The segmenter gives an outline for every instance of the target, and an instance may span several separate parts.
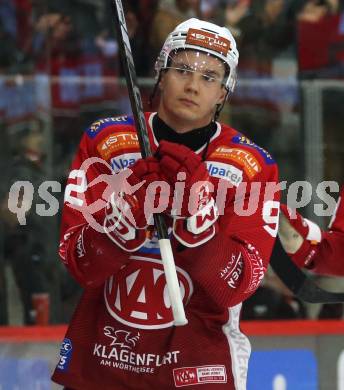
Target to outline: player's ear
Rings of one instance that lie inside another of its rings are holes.
[[[158,86],[160,91],[162,91],[166,82],[167,75],[168,69],[162,69],[160,73],[159,78]]]
[[[162,91],[164,87],[165,77],[165,72],[161,72],[158,85],[159,91]]]
[[[226,87],[222,87],[220,93],[219,92],[219,97],[216,104],[219,105],[221,105],[223,103],[225,99],[227,94],[227,90],[224,88]]]

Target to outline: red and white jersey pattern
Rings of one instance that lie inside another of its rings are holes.
[[[102,232],[105,204],[124,170],[141,157],[137,134],[132,118],[124,117],[100,119],[92,125],[83,136],[67,182],[61,232],[60,255],[67,268],[85,289],[69,327],[61,348],[60,359],[53,376],[54,381],[74,389],[135,390],[187,388],[207,390],[246,390],[246,375],[250,349],[249,342],[239,329],[240,303],[250,296],[259,286],[267,267],[278,228],[279,198],[277,168],[270,154],[230,127],[219,123],[206,151],[205,162],[214,186],[214,196],[220,212],[218,232],[212,239],[201,245],[180,250],[180,243],[170,234],[188,325],[174,328],[171,308],[155,230],[148,228],[146,244],[136,252],[130,253],[123,251]],[[152,128],[153,113],[145,113],[153,153],[158,147]],[[195,153],[204,154],[205,145]],[[168,231],[172,231],[172,220]]]

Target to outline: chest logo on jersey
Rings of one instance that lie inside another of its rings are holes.
[[[274,164],[275,162],[272,156],[263,148],[259,146],[249,139],[247,137],[238,135],[232,138],[232,142],[238,144],[245,145],[252,148],[256,149],[263,157],[265,161],[268,165]]]
[[[113,133],[108,136],[97,145],[97,149],[102,158],[106,160],[112,155],[119,152],[124,151],[139,151],[139,143],[137,134],[135,132],[123,131],[124,132]]]
[[[134,122],[132,118],[127,116],[121,116],[117,117],[112,117],[96,120],[98,121],[93,122],[91,126],[87,129],[87,133],[90,138],[95,138],[100,131],[109,125],[117,124],[126,125],[132,125]]]
[[[226,164],[215,161],[206,161],[206,165],[210,176],[216,177],[220,179],[223,179],[228,181],[235,186],[237,186],[242,182],[243,178],[243,172],[234,166],[229,164]]]
[[[233,162],[233,161],[242,166],[248,177],[251,179],[258,174],[262,170],[261,166],[255,156],[251,153],[246,150],[238,148],[231,148],[224,145],[218,147],[210,156],[210,157],[229,160]]]
[[[112,158],[110,161],[110,163],[114,173],[116,173],[123,169],[127,168],[134,164],[137,160],[141,158],[141,154],[139,153],[128,153]]]
[[[123,324],[136,328],[143,329],[157,329],[171,327],[173,324],[173,317],[162,263],[158,260],[139,257],[133,257],[128,265],[124,267],[117,273],[116,277],[109,278],[105,285],[104,292],[106,306],[108,311],[111,316]],[[188,274],[177,266],[177,273],[181,289],[184,305],[188,302],[192,294],[193,290],[192,282]]]

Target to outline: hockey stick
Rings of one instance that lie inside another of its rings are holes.
[[[125,74],[125,77],[134,118],[141,150],[142,157],[145,158],[152,155],[149,140],[143,109],[142,101],[136,78],[136,73],[131,50],[126,24],[125,17],[122,5],[121,0],[113,0],[113,8],[115,16],[115,25],[121,58]],[[154,221],[158,236],[163,266],[174,319],[174,325],[179,326],[187,324],[178,280],[170,241],[168,237],[167,229],[162,215],[154,214]]]
[[[339,303],[344,302],[344,293],[331,292],[321,288],[308,276],[299,268],[295,265],[284,250],[280,242],[279,238],[277,238],[275,244],[271,257],[270,264],[273,270],[286,286],[290,290],[294,293],[295,296],[308,303]]]

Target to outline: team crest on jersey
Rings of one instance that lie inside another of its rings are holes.
[[[232,142],[237,144],[244,145],[251,147],[257,150],[263,157],[266,163],[270,165],[275,163],[275,161],[271,155],[263,148],[259,146],[252,141],[248,138],[244,136],[240,135],[239,135],[232,137]]]
[[[118,117],[112,117],[100,119],[92,123],[92,124],[86,131],[88,135],[92,139],[96,137],[99,132],[109,125],[132,125],[134,122],[132,118],[128,116],[120,116]]]
[[[105,326],[104,329],[104,335],[110,339],[111,341],[110,345],[113,346],[118,346],[125,349],[133,349],[136,345],[136,344],[140,339],[140,334],[138,331],[135,335],[130,332],[125,330],[116,330],[114,327],[110,326]]]
[[[130,263],[124,267],[116,274],[116,278],[113,276],[107,280],[104,289],[104,294],[106,306],[110,315],[118,321],[128,326],[141,329],[159,329],[173,326],[173,316],[162,263],[160,260],[144,258],[145,257],[132,257]],[[184,305],[188,302],[193,292],[193,285],[190,277],[185,271],[178,267],[176,267]]]
[[[246,150],[238,148],[231,148],[225,145],[221,145],[210,155],[210,159],[211,158],[223,159],[233,161],[242,166],[248,177],[251,179],[259,173],[260,173],[262,169],[260,164],[255,156],[251,153]]]

